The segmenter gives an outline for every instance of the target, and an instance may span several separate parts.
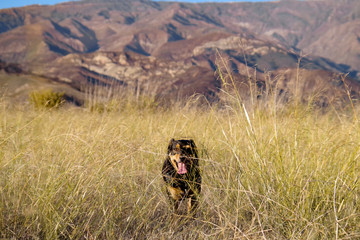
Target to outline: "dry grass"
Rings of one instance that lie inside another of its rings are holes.
[[[3,99],[0,104],[0,238],[31,239],[351,239],[360,238],[360,188],[359,183],[360,161],[360,124],[345,114],[337,112],[319,113],[305,107],[289,105],[280,109],[273,107],[266,110],[256,109],[247,110],[239,102],[218,108],[202,109],[188,106],[156,111],[152,108],[125,108],[121,111],[99,113],[77,108],[64,108],[57,111],[40,111],[24,109],[11,109]],[[170,137],[192,137],[200,149],[203,186],[200,208],[195,217],[177,216],[170,212],[160,172]]]

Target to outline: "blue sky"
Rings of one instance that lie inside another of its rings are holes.
[[[6,8],[17,7],[25,6],[34,4],[49,5],[55,4],[63,2],[66,2],[66,0],[0,0],[0,9]]]
[[[17,7],[18,7],[35,4],[50,5],[68,1],[71,1],[69,0],[0,0],[0,9],[6,8]],[[173,0],[171,1],[190,2],[210,2],[210,1],[211,0]],[[233,1],[240,2],[248,1],[249,2],[258,2],[271,1],[269,0],[232,0]],[[212,0],[211,2],[228,2],[225,0]]]

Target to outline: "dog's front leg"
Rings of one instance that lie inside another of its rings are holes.
[[[193,196],[188,199],[187,208],[187,213],[190,214],[194,214],[195,211],[198,206],[198,201],[196,197],[194,196]]]
[[[172,204],[174,208],[175,213],[179,212],[178,211],[179,206],[180,202],[183,197],[184,193],[181,189],[176,187],[168,186],[167,188]]]

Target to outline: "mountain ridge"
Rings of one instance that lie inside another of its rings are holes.
[[[314,78],[322,77],[324,82],[341,92],[341,86],[332,84],[339,74],[348,74],[350,84],[357,90],[360,68],[360,41],[356,34],[360,24],[360,3],[348,0],[341,5],[331,1],[291,1],[256,3],[201,3],[155,2],[147,0],[127,1],[123,0],[107,1],[86,1],[68,2],[51,6],[37,6],[0,10],[0,58],[3,62],[20,65],[26,72],[52,79],[78,91],[77,98],[82,98],[82,88],[86,85],[99,85],[118,84],[125,88],[138,89],[144,93],[171,99],[180,87],[184,97],[197,93],[204,94],[211,102],[221,99],[221,82],[214,73],[218,67],[219,54],[227,61],[233,74],[241,83],[248,80],[248,68],[258,71],[256,82],[264,82],[267,74],[274,72],[285,76],[286,72],[296,70],[300,58],[300,68],[314,73]],[[311,75],[307,75],[302,81],[311,81]],[[282,90],[291,93],[291,89],[286,88]]]

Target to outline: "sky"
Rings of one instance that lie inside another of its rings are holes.
[[[57,4],[58,3],[70,1],[71,0],[0,0],[0,9],[8,8],[25,6],[34,4],[49,5]],[[257,2],[272,1],[270,0],[173,0],[171,1],[190,2],[225,2],[229,1],[236,2],[245,2],[243,1],[252,2]]]

